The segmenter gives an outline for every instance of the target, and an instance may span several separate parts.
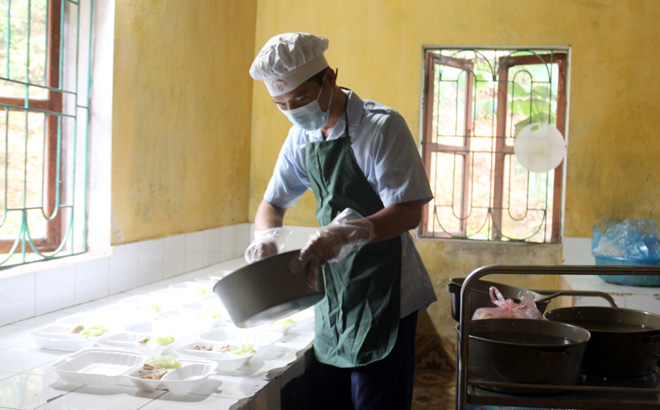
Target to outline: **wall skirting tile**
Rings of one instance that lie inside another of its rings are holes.
[[[242,256],[249,243],[251,230],[251,224],[245,223],[230,226],[115,246],[110,256],[66,264],[66,258],[58,259],[56,267],[43,269],[48,262],[41,262],[37,272],[22,273],[0,279],[0,326],[76,305],[81,303],[124,292],[151,283],[160,281]]]

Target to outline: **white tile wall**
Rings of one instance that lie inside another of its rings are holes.
[[[244,254],[245,251],[250,242],[252,235],[252,225],[247,229],[239,229],[239,225],[234,225],[233,228],[234,232],[233,234],[235,239],[233,251],[236,253]]]
[[[645,287],[625,286],[606,282],[599,277],[594,275],[585,276],[583,275],[576,275],[574,276],[565,276],[564,281],[570,289],[579,290],[593,290],[603,292],[609,294],[614,300],[618,307],[625,308],[648,311],[656,314],[660,314],[660,288],[654,287]],[[573,303],[577,306],[610,306],[603,298],[585,297],[576,297]]]
[[[115,246],[112,256],[4,278],[0,278],[0,326],[41,315],[78,304],[131,290],[147,284],[170,278],[227,260],[242,256],[251,239],[252,225],[247,223],[141,242]],[[619,298],[618,303],[623,306],[660,312],[660,295],[657,288],[637,288],[633,294],[612,288],[602,289],[604,282],[590,278],[598,283],[582,283],[574,288],[603,290]],[[590,251],[590,238],[564,238],[564,264],[587,265],[594,263]],[[285,250],[301,249],[315,228],[311,227],[288,227],[292,231]],[[588,303],[600,302],[592,300]]]
[[[204,266],[203,261],[203,244],[205,235],[203,231],[191,233],[185,235],[185,271],[187,272],[196,270]]]
[[[159,239],[157,240],[150,240],[137,243],[138,249],[138,285],[141,286],[158,281],[163,279],[163,268],[164,252],[163,241]]]
[[[36,307],[36,315],[40,315],[67,307],[75,304],[75,287],[76,283],[75,272],[75,265],[68,265],[44,271],[36,272],[36,291],[35,295]]]
[[[251,226],[247,223],[241,224],[124,245],[114,246],[112,256],[95,259],[55,268],[26,273],[0,279],[0,326],[105,297],[128,291],[144,285],[173,277],[242,256],[249,243]]]
[[[606,282],[598,276],[578,276],[565,276],[564,280],[569,288],[577,290],[594,290],[607,293],[612,297],[619,307],[649,311],[660,315],[660,288],[654,287],[646,287],[624,286]],[[563,249],[564,265],[595,265],[595,260],[591,252],[591,238],[564,238]],[[608,302],[601,298],[587,297],[575,297],[574,304],[578,306],[609,306]]]
[[[595,264],[595,260],[591,252],[591,238],[575,238],[565,237],[563,240],[563,244],[562,248],[563,254],[563,265],[591,265]]]
[[[109,293],[114,294],[138,287],[138,244],[128,244],[117,246],[113,248],[113,254],[109,262]]]
[[[175,236],[167,237],[162,239],[163,245],[163,278],[165,279],[180,275],[185,273],[185,235],[177,235]]]
[[[306,243],[312,233],[319,228],[313,227],[297,227],[287,226],[287,230],[288,229],[292,231],[286,243],[285,250],[293,250],[302,249]]]
[[[101,258],[76,264],[75,267],[75,303],[78,304],[98,299],[109,295],[109,258]]]
[[[35,297],[36,293],[35,286],[35,273],[31,272],[3,279],[0,282],[0,325],[35,316],[36,312],[36,308]]]
[[[222,249],[222,242],[221,238],[225,232],[220,229],[212,229],[201,232],[203,236],[202,257],[203,266],[209,266],[218,263],[222,261],[221,253]],[[228,237],[228,241],[232,240]]]

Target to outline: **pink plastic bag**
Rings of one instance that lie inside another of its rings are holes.
[[[489,288],[491,300],[497,307],[490,307],[478,308],[475,312],[472,318],[473,320],[499,318],[541,319],[542,315],[536,306],[533,294],[525,289],[519,293],[520,304],[515,303],[513,299],[505,299],[498,289],[493,286]]]

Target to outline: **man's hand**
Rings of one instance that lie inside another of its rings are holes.
[[[266,230],[254,232],[255,239],[253,241],[246,250],[244,255],[245,259],[248,263],[252,263],[270,256],[278,254],[281,249],[283,249],[287,238],[290,233],[282,228],[274,228]]]
[[[315,231],[309,238],[299,257],[292,260],[291,268],[295,273],[307,267],[308,282],[315,283],[322,266],[329,262],[337,262],[343,260],[351,252],[354,247],[363,245],[371,241],[375,237],[373,224],[348,207],[334,219],[330,224]]]

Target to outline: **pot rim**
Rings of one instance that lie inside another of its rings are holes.
[[[596,312],[600,311],[607,312],[615,312],[625,314],[633,314],[639,316],[646,316],[652,318],[658,322],[658,326],[633,330],[619,330],[615,329],[601,330],[592,330],[584,328],[593,333],[600,334],[643,334],[660,333],[660,315],[648,311],[626,308],[620,308],[601,306],[574,306],[570,307],[564,307],[553,309],[543,313],[543,318],[546,320],[559,323],[572,324],[579,327],[585,327],[579,324],[580,320],[570,321],[562,321],[554,319],[549,319],[548,316],[552,316],[552,312],[570,312],[575,311]],[[638,324],[638,322],[622,321],[612,321],[604,320],[609,323],[632,324]]]
[[[470,322],[491,321],[500,321],[495,323],[505,323],[505,321],[521,321],[533,323],[533,322],[540,323],[551,324],[551,326],[558,327],[566,329],[570,329],[574,332],[581,333],[584,337],[578,340],[574,338],[569,338],[562,335],[553,335],[551,336],[563,338],[569,343],[525,343],[490,339],[484,336],[469,334],[469,339],[500,345],[539,348],[560,348],[564,349],[585,344],[591,339],[591,332],[587,329],[572,324],[560,322],[550,321],[542,319],[512,319],[502,318],[500,319],[487,319],[473,320]],[[455,326],[457,332],[460,334],[460,323]],[[515,332],[518,333],[527,333],[525,332]]]

